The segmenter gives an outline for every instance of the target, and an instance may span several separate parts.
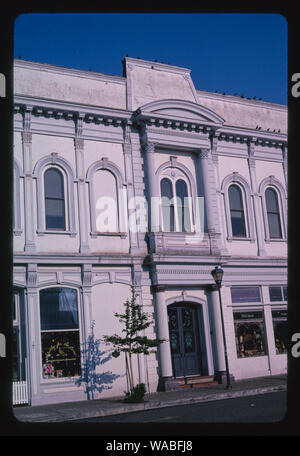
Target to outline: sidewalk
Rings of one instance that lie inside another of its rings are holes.
[[[166,392],[152,393],[146,397],[147,402],[134,404],[127,404],[122,401],[123,397],[104,399],[99,399],[92,401],[85,401],[47,405],[28,407],[30,406],[14,407],[14,415],[19,421],[28,422],[61,422],[96,417],[100,417],[120,414],[179,405],[219,400],[244,396],[248,396],[286,390],[286,384],[287,380],[286,375],[271,376],[235,381],[231,390],[226,390],[226,385],[220,384],[216,384],[212,385]]]

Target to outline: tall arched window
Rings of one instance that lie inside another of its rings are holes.
[[[119,231],[118,222],[118,204],[117,183],[114,174],[108,170],[104,169],[100,169],[94,173],[94,193],[95,197],[96,219],[96,226],[97,232],[111,232],[115,233]]]
[[[162,207],[163,229],[165,231],[169,231],[173,232],[175,230],[174,215],[174,210],[173,191],[172,182],[167,178],[163,178],[161,181],[161,189]]]
[[[58,169],[53,167],[47,169],[44,175],[44,185],[45,203],[45,207],[46,229],[66,230],[65,211],[64,181],[63,175]]]
[[[232,236],[239,237],[246,237],[246,229],[244,211],[242,192],[238,185],[232,184],[234,185],[230,185],[228,192],[229,199],[230,213],[232,232]]]
[[[278,198],[277,194],[275,190],[271,188],[267,188],[265,192],[266,207],[268,224],[270,237],[271,239],[282,238],[282,231],[281,227],[280,214],[278,202]]]

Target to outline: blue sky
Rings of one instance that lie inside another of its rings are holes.
[[[86,13],[36,14],[21,14],[15,21],[14,41],[15,59],[21,55],[22,59],[86,70],[115,75],[122,75],[121,61],[126,54],[146,60],[155,60],[190,69],[196,89],[241,96],[261,98],[265,101],[287,104],[287,23],[284,17],[276,14],[182,13]]]

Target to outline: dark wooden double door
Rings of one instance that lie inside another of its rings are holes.
[[[201,356],[199,334],[199,329],[198,314],[196,306],[186,304],[178,305],[177,304],[168,307],[169,334],[174,377],[185,377],[195,375],[201,375]]]

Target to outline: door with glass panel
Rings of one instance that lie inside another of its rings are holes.
[[[195,375],[201,375],[201,356],[199,338],[199,330],[197,310],[195,306],[181,304],[181,305],[168,306],[169,333],[174,377],[183,377]]]

